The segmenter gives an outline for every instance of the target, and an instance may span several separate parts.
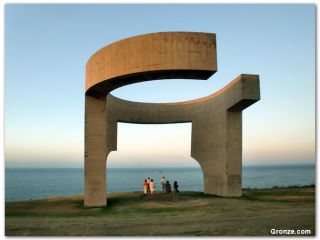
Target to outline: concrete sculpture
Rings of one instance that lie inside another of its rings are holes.
[[[217,71],[216,44],[215,34],[209,33],[181,32],[161,32],[137,36],[112,43],[98,51],[90,58],[86,66],[85,123],[85,186],[84,203],[86,207],[107,205],[106,190],[106,161],[110,151],[117,151],[117,122],[138,123],[177,123],[192,122],[192,132],[191,155],[201,166],[204,178],[204,193],[228,197],[241,196],[242,162],[242,110],[254,103],[260,99],[259,75],[242,74],[222,89],[212,95],[202,98],[184,102],[159,104],[131,102],[114,97],[109,93],[116,88],[133,83],[151,80],[180,78],[187,79],[207,79]]]

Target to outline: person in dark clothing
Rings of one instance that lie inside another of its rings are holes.
[[[177,192],[179,192],[178,188],[178,184],[177,181],[174,181],[174,185],[173,188],[174,186],[174,191]]]
[[[171,189],[171,185],[169,181],[167,179],[166,188],[165,186],[166,193],[170,193],[172,190]]]

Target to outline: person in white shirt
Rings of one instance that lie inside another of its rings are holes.
[[[149,188],[150,188],[151,195],[153,195],[155,191],[155,188],[153,179],[152,178],[149,184]]]
[[[167,181],[164,176],[163,176],[160,181],[160,182],[162,186],[162,191],[165,192],[165,187],[167,183]]]

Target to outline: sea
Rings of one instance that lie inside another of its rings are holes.
[[[56,196],[81,195],[84,190],[84,168],[5,168],[5,202],[41,199]],[[203,176],[200,168],[107,168],[107,193],[120,192],[124,192],[143,191],[142,184],[145,178],[150,177],[154,179],[156,190],[160,190],[161,186],[159,182],[163,175],[172,183],[177,180],[181,191],[203,191]],[[299,186],[315,184],[315,165],[279,165],[275,166],[243,166],[242,184],[243,188],[264,188],[292,186]]]

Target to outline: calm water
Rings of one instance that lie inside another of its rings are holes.
[[[84,180],[83,173],[83,169],[49,169],[7,168],[5,171],[5,195],[6,201],[15,201],[44,198],[49,196],[62,195],[74,195],[83,193],[83,184]],[[203,182],[201,169],[195,168],[175,168],[153,169],[108,169],[107,180],[107,186],[108,192],[142,191],[142,181],[149,176],[155,179],[156,190],[160,189],[159,179],[164,176],[172,182],[177,179],[180,190],[188,190],[203,191]],[[276,186],[281,186],[304,185],[315,184],[315,165],[287,165],[285,166],[252,166],[243,168],[243,188],[266,188]]]

